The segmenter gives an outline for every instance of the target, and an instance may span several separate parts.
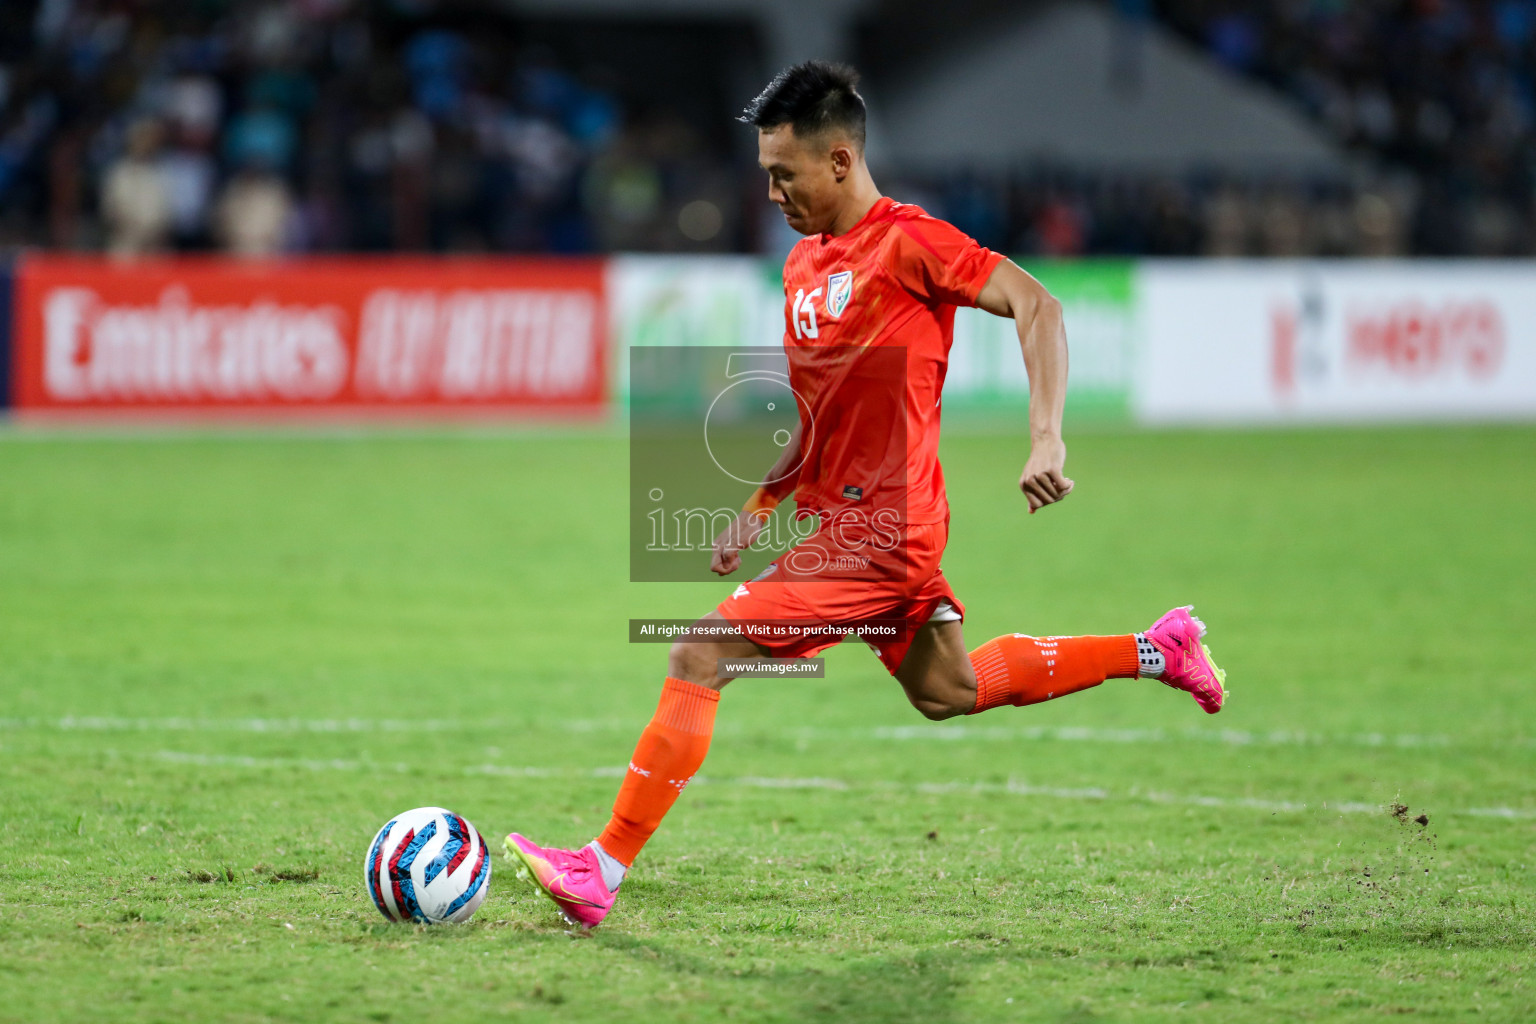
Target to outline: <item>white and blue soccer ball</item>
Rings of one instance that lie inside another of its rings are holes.
[[[477,830],[464,818],[441,807],[423,807],[400,813],[382,827],[370,845],[364,868],[365,880],[370,896],[382,914],[391,921],[412,921],[432,924],[467,921],[484,900],[489,886],[492,858]]]

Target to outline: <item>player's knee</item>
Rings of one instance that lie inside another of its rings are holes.
[[[909,695],[911,703],[926,718],[932,721],[940,721],[967,714],[974,709],[976,698],[974,682],[964,679],[945,679],[926,687],[921,693]]]
[[[915,708],[926,718],[931,721],[942,721],[961,713],[954,709],[953,705],[943,701],[923,699],[917,699],[912,702]]]
[[[922,697],[914,698],[911,703],[924,717],[932,721],[942,721],[969,713],[974,706],[974,693],[968,697],[958,694],[947,694],[942,696]]]
[[[719,691],[730,680],[721,678],[718,674],[719,653],[714,644],[695,642],[677,641],[670,646],[668,660],[668,676]]]
[[[931,721],[941,721],[966,714],[970,711],[972,705],[963,705],[959,702],[934,700],[921,700],[913,702],[918,711]]]

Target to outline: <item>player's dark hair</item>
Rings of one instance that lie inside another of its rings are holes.
[[[859,73],[848,65],[819,60],[811,60],[790,67],[779,73],[745,109],[739,120],[763,130],[789,124],[799,138],[821,136],[833,130],[842,131],[862,152],[866,136],[866,106],[856,89]]]

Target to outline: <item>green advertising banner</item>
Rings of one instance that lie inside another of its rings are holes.
[[[1070,350],[1069,417],[1122,419],[1128,416],[1135,324],[1135,265],[1130,261],[1033,262],[1020,260],[1020,265],[1039,279],[1062,303]],[[946,416],[952,423],[976,416],[1024,416],[1027,411],[1028,384],[1015,324],[976,309],[958,309],[944,397]]]
[[[629,351],[633,348],[663,346],[774,346],[782,343],[784,307],[779,265],[753,257],[636,256],[618,256],[610,262],[608,288],[614,344],[614,392],[620,402],[628,402]],[[1132,261],[1020,262],[1063,303],[1071,353],[1070,417],[1118,419],[1128,416],[1135,324],[1135,273]],[[1027,409],[1028,384],[1014,323],[974,309],[960,309],[957,314],[944,400],[947,421],[957,423],[1023,419]],[[668,392],[681,408],[691,408],[713,384],[679,377]],[[646,401],[657,401],[662,393],[648,385]]]

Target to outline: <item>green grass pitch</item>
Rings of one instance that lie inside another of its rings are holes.
[[[831,650],[826,680],[741,680],[725,692],[710,760],[640,861],[609,923],[579,939],[499,862],[487,902],[468,926],[389,926],[365,895],[359,866],[370,836],[394,811],[439,802],[467,815],[495,844],[512,827],[552,844],[587,842],[605,820],[618,774],[660,691],[665,647],[625,643],[628,617],[702,614],[731,587],[627,583],[624,440],[591,433],[334,437],[0,436],[0,1021],[413,1021],[418,1019],[584,1021],[1382,1020],[1529,1020],[1536,1016],[1536,519],[1536,429],[1461,428],[1250,433],[1083,433],[1069,437],[1072,499],[1031,518],[1014,486],[1026,446],[998,432],[945,438],[953,523],[945,568],[967,605],[971,646],[1003,632],[1116,632],[1142,628],[1173,603],[1195,602],[1233,689],[1226,712],[1208,719],[1189,698],[1150,681],[1118,681],[1051,704],[933,725],[920,718],[860,643]]]

